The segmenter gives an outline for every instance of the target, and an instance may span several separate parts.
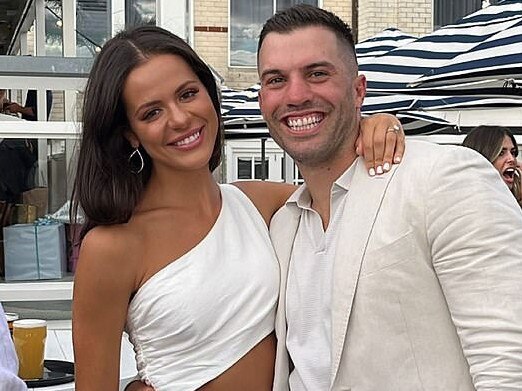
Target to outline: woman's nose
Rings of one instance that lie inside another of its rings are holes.
[[[168,114],[168,124],[170,128],[177,129],[182,129],[186,127],[189,121],[190,115],[188,111],[176,104],[169,105]]]

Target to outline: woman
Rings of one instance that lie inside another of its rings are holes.
[[[522,201],[521,176],[517,165],[518,147],[515,138],[508,128],[497,126],[491,126],[481,125],[471,130],[464,140],[462,145],[477,151],[490,161],[500,174],[502,178],[520,204]]]
[[[210,173],[219,165],[222,137],[218,92],[211,71],[184,41],[163,29],[149,26],[118,34],[106,44],[96,59],[86,88],[82,140],[73,198],[73,216],[80,206],[86,216],[83,238],[75,281],[73,309],[73,334],[76,370],[76,390],[117,390],[119,381],[119,355],[122,331],[127,330],[135,349],[140,379],[158,390],[194,390],[271,389],[275,351],[273,328],[275,306],[278,290],[278,264],[269,240],[267,226],[273,214],[294,190],[293,186],[264,182],[243,182],[232,185],[218,185]],[[395,133],[386,131],[397,119],[385,117],[385,124],[373,138],[365,132],[365,138],[385,145],[391,162],[389,142],[397,140]],[[372,131],[371,120],[365,120],[363,127]]]

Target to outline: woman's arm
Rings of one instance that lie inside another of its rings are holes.
[[[393,163],[399,164],[404,154],[405,144],[405,135],[401,123],[395,116],[388,114],[375,114],[361,119],[359,136],[356,142],[356,151],[358,155],[363,156],[370,175],[378,175],[388,171]]]
[[[128,251],[121,245],[122,241],[108,227],[98,227],[89,232],[84,239],[81,247],[78,267],[75,276],[73,303],[73,341],[75,361],[75,382],[77,391],[88,390],[119,390],[119,372],[121,340],[130,296],[134,288],[135,280],[134,268],[126,266],[127,262],[123,262]]]

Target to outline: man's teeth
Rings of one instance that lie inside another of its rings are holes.
[[[186,145],[193,142],[199,138],[200,137],[200,133],[199,131],[196,133],[192,134],[192,135],[187,137],[184,139],[174,143],[175,146],[181,146]]]
[[[287,121],[287,125],[295,131],[299,131],[306,130],[310,129],[316,125],[320,122],[322,118],[315,116],[309,116],[311,117],[307,117],[296,119],[288,119]]]

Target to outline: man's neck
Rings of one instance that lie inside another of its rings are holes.
[[[301,174],[304,179],[312,200],[311,208],[318,212],[321,217],[324,229],[326,230],[330,217],[330,206],[331,190],[334,183],[352,164],[357,157],[354,147],[349,150],[341,152],[341,156],[323,164],[315,166],[309,166],[301,164],[297,164]]]

